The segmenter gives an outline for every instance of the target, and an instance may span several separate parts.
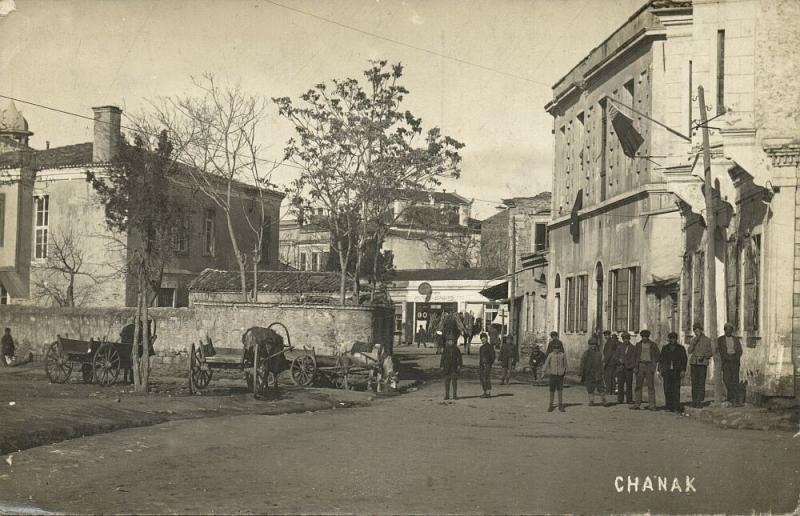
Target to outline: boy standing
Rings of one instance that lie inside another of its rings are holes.
[[[563,383],[566,372],[567,365],[563,345],[556,339],[550,342],[552,346],[544,364],[543,373],[549,375],[550,402],[549,403],[548,412],[554,411],[554,393],[558,392],[559,411],[564,412],[563,399]]]
[[[479,372],[483,393],[482,398],[491,398],[491,369],[495,359],[495,351],[488,339],[488,336],[484,331],[480,336],[481,345],[479,349]]]
[[[456,340],[447,340],[446,345],[441,355],[440,365],[445,382],[445,395],[444,400],[450,400],[450,389],[451,383],[453,390],[453,399],[457,401],[457,378],[463,363],[462,355],[456,344]]]
[[[589,406],[594,406],[594,395],[595,391],[601,395],[603,405],[607,404],[604,385],[604,364],[603,356],[599,349],[597,338],[593,336],[588,340],[589,348],[582,356],[579,369],[581,380],[585,385],[589,396]]]

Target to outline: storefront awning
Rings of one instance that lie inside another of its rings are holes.
[[[479,292],[481,295],[493,301],[498,301],[503,302],[507,301],[508,295],[508,282],[507,280],[492,286],[484,289]]]

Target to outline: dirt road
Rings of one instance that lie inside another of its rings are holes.
[[[689,513],[770,511],[781,513],[796,509],[800,492],[800,440],[785,432],[726,430],[673,414],[630,411],[626,406],[588,407],[583,390],[575,386],[565,391],[566,413],[546,413],[547,389],[520,383],[495,388],[493,400],[480,399],[478,383],[471,379],[460,385],[461,400],[443,403],[440,384],[432,381],[423,389],[361,408],[276,416],[242,416],[172,422],[147,428],[126,430],[24,451],[0,466],[0,499],[4,504],[71,512],[196,513],[221,512],[298,513],[431,513],[672,512]],[[638,477],[638,492],[628,492],[628,485]],[[660,491],[659,476],[666,480],[668,492]],[[654,490],[645,488],[648,475]]]

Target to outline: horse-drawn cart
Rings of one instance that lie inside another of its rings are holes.
[[[75,366],[79,366],[85,383],[97,383],[101,385],[111,385],[117,380],[120,370],[132,368],[131,356],[132,344],[125,344],[114,342],[106,342],[92,339],[86,341],[63,338],[59,335],[56,342],[52,343],[47,352],[45,360],[45,371],[51,383],[64,383],[68,381]]]
[[[244,374],[248,387],[257,396],[264,394],[267,389],[277,386],[277,378],[281,372],[289,370],[291,380],[295,385],[305,387],[317,384],[325,384],[348,390],[354,384],[363,382],[370,386],[373,378],[382,376],[384,364],[380,359],[378,352],[367,352],[354,346],[350,352],[331,355],[317,355],[315,348],[299,349],[292,346],[288,330],[283,324],[275,322],[265,328],[255,327],[248,329],[242,337],[243,349],[222,348],[215,351],[211,345],[191,345],[189,375],[190,392],[196,392],[208,386],[216,369],[241,370]],[[282,328],[288,345],[283,345],[283,340],[272,328],[277,326]]]

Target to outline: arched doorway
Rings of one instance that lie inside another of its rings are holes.
[[[604,273],[602,263],[598,262],[596,265],[595,277],[596,281],[596,299],[595,322],[595,331],[599,336],[604,332],[603,322],[603,310],[604,288]]]

